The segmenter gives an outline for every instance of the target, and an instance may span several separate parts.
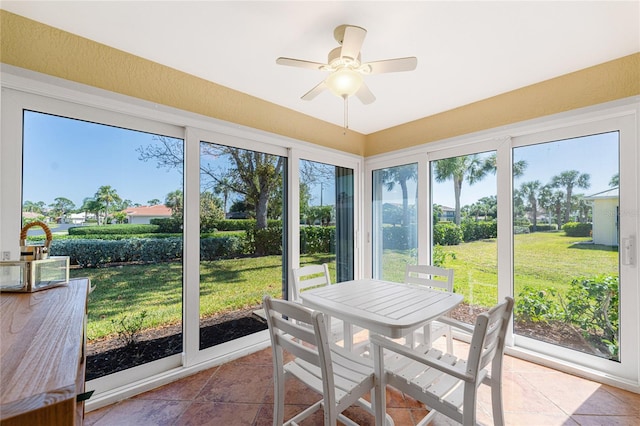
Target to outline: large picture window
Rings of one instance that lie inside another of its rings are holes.
[[[54,234],[50,254],[70,257],[70,277],[89,277],[95,288],[89,297],[87,333],[87,380],[94,379],[182,352],[182,206],[180,196],[183,186],[181,161],[167,172],[146,161],[146,154],[168,143],[182,146],[183,140],[165,136],[37,112],[24,110],[22,198],[22,225],[37,220],[46,224]],[[45,237],[39,226],[29,229],[28,240],[33,244]]]

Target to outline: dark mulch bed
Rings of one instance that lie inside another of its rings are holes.
[[[142,331],[135,345],[125,346],[117,339],[105,340],[91,343],[87,349],[87,360],[86,379],[90,380],[168,356],[180,353],[182,349],[181,324]],[[266,323],[252,314],[255,307],[201,320],[200,337],[200,349],[207,348],[266,329]],[[606,357],[606,355],[587,342],[580,332],[564,324],[517,323],[516,332],[521,335],[528,336],[553,344],[558,344],[587,353]],[[461,321],[472,324],[478,314],[487,310],[477,306],[462,304],[452,311],[452,317]]]
[[[182,341],[181,324],[173,326],[144,330],[137,339],[137,343],[127,346],[117,339],[104,340],[91,343],[87,348],[86,380],[90,380],[182,352]],[[253,309],[248,309],[221,315],[201,320],[200,335],[200,350],[223,343],[260,331],[267,329],[267,323],[252,315]]]

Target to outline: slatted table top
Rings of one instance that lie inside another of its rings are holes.
[[[420,286],[369,279],[360,279],[304,291],[301,296],[304,305],[327,314],[391,338],[398,338],[451,310],[464,300],[462,295]]]

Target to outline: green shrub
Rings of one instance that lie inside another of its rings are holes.
[[[619,303],[619,278],[615,276],[599,276],[588,278],[581,278],[573,280],[566,296],[566,321],[579,327],[588,340],[596,336],[606,343],[611,355],[618,356]]]
[[[68,229],[68,235],[93,235],[102,234],[100,235],[115,234],[128,235],[149,233],[162,232],[167,232],[165,231],[159,231],[158,225],[148,224],[119,224],[115,225],[88,226],[72,227]]]
[[[269,227],[264,229],[251,229],[246,231],[245,249],[244,249],[245,253],[259,255],[277,255],[282,254],[282,227]]]
[[[219,231],[245,231],[255,229],[256,225],[256,219],[223,219],[225,220],[214,221],[211,225]],[[274,220],[272,219],[267,221],[267,225],[269,228],[282,227],[282,220]]]
[[[300,254],[331,253],[335,251],[335,226],[300,226]]]
[[[216,237],[200,238],[200,259],[210,261],[225,258],[234,258],[239,257],[244,254],[243,249],[243,245],[244,237],[232,236],[226,236]]]
[[[552,288],[541,290],[525,285],[516,298],[515,315],[517,321],[524,321],[539,322],[562,321],[582,331],[583,336],[594,346],[608,351],[611,359],[617,359],[619,351],[618,331],[619,327],[619,278],[615,276],[599,276],[594,277],[574,279],[571,283],[567,292],[564,296]]]
[[[462,230],[459,226],[454,223],[450,222],[439,222],[434,226],[433,239],[433,245],[456,245],[460,244],[463,240],[463,234]]]
[[[443,267],[446,261],[447,257],[451,257],[451,259],[456,259],[456,253],[452,252],[445,251],[441,245],[435,245],[433,248],[432,258],[434,266]]]
[[[183,223],[182,219],[172,217],[170,218],[154,218],[149,221],[153,225],[158,226],[158,232],[163,233],[182,233],[183,229]]]
[[[558,227],[557,228],[557,224],[543,224],[537,223],[535,232],[553,231],[557,231]],[[530,225],[529,228],[530,232],[534,232],[533,227],[533,225]]]
[[[557,292],[554,288],[549,288],[542,290],[534,288],[530,286],[524,286],[517,296],[515,308],[514,306],[515,316],[518,321],[540,322],[547,323],[551,320],[556,320],[561,318],[561,308],[557,298]]]
[[[576,237],[588,237],[591,235],[592,225],[591,223],[569,222],[564,224],[562,228],[565,232],[567,236]]]
[[[463,236],[463,241],[468,242],[485,239],[497,238],[497,221],[493,220],[489,221],[483,221],[465,220],[461,225]]]

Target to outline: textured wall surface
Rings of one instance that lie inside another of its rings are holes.
[[[369,156],[493,128],[597,104],[633,96],[640,94],[640,53],[631,55],[516,90],[415,121],[367,135],[365,156]]]
[[[356,154],[363,155],[364,135],[351,131],[344,135],[343,128],[311,117],[185,73],[58,29],[0,10],[0,60],[4,63],[157,103],[265,131]]]
[[[0,61],[12,65],[226,121],[363,156],[370,156],[557,113],[640,94],[640,53],[635,54],[506,93],[448,111],[368,135],[364,135],[351,131],[344,135],[341,127],[321,121],[248,95],[46,25],[0,10]]]

